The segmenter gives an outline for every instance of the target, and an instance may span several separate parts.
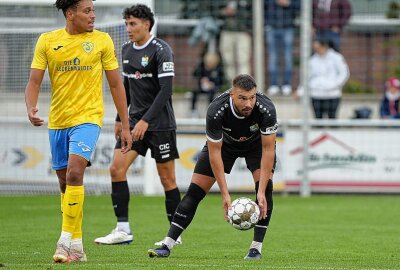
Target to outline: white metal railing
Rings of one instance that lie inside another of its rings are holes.
[[[400,128],[400,120],[392,119],[310,119],[309,122],[310,127],[316,127],[314,126],[323,127],[367,127],[374,127],[378,128],[383,127],[393,127]],[[205,127],[206,122],[204,118],[177,118],[176,120],[178,127],[182,126]],[[29,124],[29,121],[27,117],[17,116],[0,116],[0,124]],[[290,127],[300,127],[304,124],[302,119],[294,119],[284,120],[278,119],[279,126],[284,129]],[[109,117],[104,118],[103,125],[113,125],[116,119]],[[46,125],[47,123],[47,118],[43,117]]]

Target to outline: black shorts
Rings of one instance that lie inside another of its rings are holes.
[[[162,163],[179,158],[176,140],[176,133],[175,129],[170,131],[146,131],[143,140],[133,142],[131,150],[137,151],[140,155],[145,156],[148,149],[150,149],[151,153],[151,157],[156,160],[157,163]],[[115,146],[115,149],[121,149],[121,141],[119,138]]]
[[[257,141],[259,142],[252,143],[249,147],[240,149],[233,147],[227,144],[222,145],[221,153],[224,166],[225,173],[229,174],[237,158],[241,157],[245,158],[246,164],[251,173],[260,168],[262,152],[261,141]],[[194,173],[209,176],[214,178],[214,176],[209,159],[209,155],[207,143],[203,148],[199,155],[195,166]],[[276,161],[276,156],[273,167],[272,172],[274,172]]]

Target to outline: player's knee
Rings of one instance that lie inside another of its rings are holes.
[[[126,173],[124,169],[119,166],[117,166],[114,164],[112,164],[109,168],[109,172],[112,179],[118,179],[118,180],[122,179],[126,179]]]
[[[195,211],[197,208],[202,199],[205,197],[206,193],[197,185],[193,183],[191,183],[185,195],[182,199],[178,207],[178,209],[182,211],[187,212]]]
[[[195,183],[191,183],[186,194],[187,195],[191,197],[195,200],[199,202],[205,197],[207,193],[199,186],[196,184]]]
[[[173,176],[166,174],[160,174],[159,177],[162,185],[165,191],[166,190],[171,190],[177,187],[176,182],[175,176],[174,178]]]
[[[187,228],[191,222],[196,212],[198,206],[200,202],[206,194],[202,189],[198,186],[193,187],[193,182],[189,187],[188,191],[179,204],[176,210],[172,221],[178,224],[184,228]]]
[[[83,171],[78,168],[72,167],[73,168],[69,168],[67,172],[67,184],[70,185],[82,185],[83,181],[83,175],[84,171]]]

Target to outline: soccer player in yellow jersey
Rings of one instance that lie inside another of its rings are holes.
[[[38,115],[37,104],[40,86],[47,67],[50,76],[52,88],[52,99],[48,123],[50,144],[52,159],[52,166],[58,176],[61,192],[62,231],[53,257],[54,261],[60,263],[86,261],[86,255],[83,248],[82,239],[82,225],[84,194],[83,177],[86,167],[90,165],[90,161],[100,132],[104,110],[102,94],[102,74],[104,69],[109,84],[114,102],[121,119],[122,129],[120,134],[123,144],[121,150],[124,154],[131,149],[132,139],[129,129],[127,106],[125,91],[118,69],[113,42],[109,35],[94,29],[95,14],[92,0],[57,0],[54,5],[59,10],[61,9],[66,19],[66,24],[65,28],[42,34],[37,43],[31,67],[30,77],[25,92],[27,111],[30,122],[35,126],[41,126],[44,122]]]

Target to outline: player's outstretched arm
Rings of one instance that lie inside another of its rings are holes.
[[[225,219],[229,221],[227,216],[228,210],[231,205],[231,200],[226,181],[225,177],[223,160],[222,159],[221,152],[223,141],[217,142],[213,142],[207,139],[207,143],[209,152],[209,157],[212,170],[215,177],[221,193]]]
[[[124,87],[120,76],[117,69],[113,70],[106,70],[105,72],[110,88],[114,103],[121,121],[122,126],[121,137],[122,145],[121,150],[124,154],[131,150],[132,142],[132,137],[130,133],[128,116],[128,112],[126,96]]]
[[[31,69],[29,80],[26,87],[25,92],[25,100],[29,121],[35,126],[42,126],[44,122],[44,120],[40,118],[37,114],[38,110],[37,105],[40,87],[44,76],[45,71],[44,70],[36,69]]]
[[[272,170],[274,162],[275,156],[275,149],[276,133],[261,136],[262,144],[262,151],[261,164],[260,173],[259,188],[258,192],[257,197],[259,203],[260,213],[260,218],[262,219],[266,218],[267,210],[267,203],[265,195],[266,189],[268,182],[272,177]]]

